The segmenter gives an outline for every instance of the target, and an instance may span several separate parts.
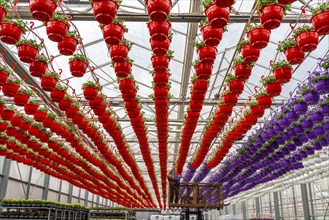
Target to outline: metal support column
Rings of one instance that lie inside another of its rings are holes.
[[[273,194],[274,198],[274,205],[275,215],[275,219],[278,220],[280,219],[280,214],[279,203],[279,199],[278,192],[274,192]]]
[[[4,199],[6,195],[8,183],[10,170],[12,160],[5,158],[3,165],[3,169],[2,172],[3,176],[0,183],[0,199]]]
[[[311,219],[315,220],[315,215],[313,203],[313,198],[311,184],[312,183],[308,183],[309,197],[309,204],[311,208]]]
[[[226,215],[230,214],[229,213],[227,205],[224,209],[225,216]]]
[[[33,168],[34,167],[30,166],[28,180],[27,186],[26,190],[25,199],[28,200],[30,195],[31,184],[32,176]]]
[[[81,188],[79,188],[79,191],[78,202],[80,205],[81,197]]]
[[[69,184],[68,196],[67,203],[70,204],[72,203],[73,189],[73,185],[71,184]]]
[[[61,196],[62,186],[62,180],[60,180],[60,182],[58,194],[58,202],[62,201],[61,200]]]
[[[46,174],[45,177],[44,182],[44,186],[42,196],[42,200],[47,200],[48,196],[49,186],[50,180],[50,176]]]
[[[246,203],[244,200],[241,205],[242,212],[243,216],[243,219],[247,219],[247,214]]]
[[[256,199],[255,197],[256,211],[257,216],[259,216],[260,212],[261,214],[260,209],[260,201],[258,196]]]
[[[98,209],[100,201],[100,197],[101,196],[97,195],[96,200],[96,206]]]
[[[88,207],[88,203],[89,193],[86,189],[85,192],[85,197],[84,206]]]
[[[301,189],[302,201],[304,214],[304,218],[305,220],[309,220],[310,219],[310,215],[309,202],[307,190],[307,186],[306,184],[302,184],[300,185]]]
[[[297,213],[296,198],[295,189],[294,191],[294,186],[292,186],[293,199],[294,207],[294,213],[296,220],[298,215]]]
[[[282,218],[284,218],[283,206],[282,193],[281,191],[277,192],[279,193],[280,207]]]
[[[92,203],[91,207],[94,207],[94,198],[95,194],[92,194]]]

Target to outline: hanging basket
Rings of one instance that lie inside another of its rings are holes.
[[[61,111],[66,111],[70,109],[72,105],[72,101],[68,99],[64,99],[58,103],[58,106]]]
[[[171,23],[168,21],[160,22],[150,21],[147,26],[149,30],[150,35],[152,40],[161,42],[166,40],[168,37],[171,26]]]
[[[277,81],[283,84],[286,83],[287,83],[291,80],[292,76],[293,69],[292,68],[292,67],[285,66],[277,68],[273,71],[276,81]]]
[[[62,41],[58,42],[57,46],[60,53],[61,54],[65,56],[69,56],[73,55],[76,50],[78,44],[78,40],[75,37],[67,36]]]
[[[9,76],[8,74],[2,71],[0,71],[0,86],[3,86],[6,82]]]
[[[77,77],[83,77],[87,70],[88,66],[89,65],[85,62],[81,60],[73,60],[69,62],[69,66],[70,70],[72,76]]]
[[[58,20],[49,20],[46,25],[46,29],[47,35],[49,39],[50,40],[54,42],[59,42],[63,41],[66,36],[68,31],[69,31],[69,25],[66,23],[62,21]]]
[[[10,83],[6,82],[3,87],[2,90],[4,95],[10,97],[14,97],[17,93],[19,89],[19,85],[12,83]]]
[[[210,4],[205,10],[206,17],[207,17],[212,27],[217,28],[224,28],[227,24],[229,19],[230,13],[230,8],[228,7],[219,7],[219,6],[215,4]]]
[[[203,63],[199,63],[201,64],[198,64],[194,66],[195,72],[198,77],[198,79],[204,79],[208,80],[211,76],[213,67],[212,64]]]
[[[29,99],[29,96],[24,94],[17,93],[14,97],[14,104],[17,106],[25,106],[27,103]]]
[[[260,27],[259,28],[255,28],[251,30],[248,32],[250,44],[251,44],[253,48],[259,49],[263,49],[263,48],[267,47],[268,41],[269,43],[271,31],[267,29]]]
[[[42,78],[41,76],[41,85],[42,89],[49,92],[53,91],[57,83],[57,82],[56,78],[51,77],[47,77],[43,76]]]
[[[241,50],[241,54],[246,63],[250,63],[255,62],[257,61],[260,55],[260,51],[259,49],[255,49],[255,48],[250,45],[252,44],[247,44],[243,46],[242,46]]]
[[[102,27],[102,31],[105,42],[110,46],[119,44],[120,41],[123,37],[124,32],[124,28],[121,24],[117,24],[109,23],[111,24],[107,24]]]
[[[131,74],[132,63],[126,61],[119,63],[115,63],[114,66],[114,70],[117,76],[117,77],[121,78],[125,78],[126,77],[130,74]]]
[[[257,98],[258,105],[263,108],[265,109],[270,108],[270,107],[272,104],[272,97],[270,96],[268,96],[264,95],[266,96],[261,96]]]
[[[160,87],[156,86],[154,89],[154,94],[156,98],[164,98],[168,96],[169,90],[167,87]]]
[[[171,0],[147,0],[145,4],[146,4],[148,13],[151,19],[152,20],[158,22],[162,22],[166,20],[168,16],[172,6],[172,4]]]
[[[2,121],[3,120],[11,120],[11,119],[13,116],[15,112],[11,110],[6,110],[5,108],[1,114]]]
[[[168,69],[170,60],[167,56],[152,56],[151,61],[152,61],[152,65],[154,69],[154,71],[159,72],[164,72]]]
[[[249,79],[250,76],[252,71],[252,66],[248,64],[244,63],[239,63],[241,64],[238,64],[233,67],[236,77],[241,80],[245,81],[245,80]]]
[[[153,79],[155,84],[158,85],[164,85],[164,86],[168,83],[170,75],[168,72],[156,72],[156,71],[151,75],[153,75]]]
[[[235,106],[238,101],[238,97],[237,95],[232,93],[229,93],[222,96],[222,97],[224,101],[224,102],[226,105]]]
[[[323,10],[325,11],[320,11],[320,12],[312,16],[311,21],[314,27],[314,28],[319,35],[325,35],[329,34],[329,21],[328,23],[329,17],[329,10]]]
[[[89,101],[95,99],[97,96],[99,91],[96,87],[90,86],[85,86],[87,87],[84,87],[83,91],[84,97],[87,98],[85,99]]]
[[[3,6],[0,6],[0,23],[2,23],[7,14],[7,13]]]
[[[265,109],[259,106],[254,106],[250,108],[251,112],[251,113],[254,117],[259,118],[263,116],[265,111]]]
[[[274,97],[280,95],[282,90],[282,86],[281,83],[277,82],[271,82],[273,83],[268,83],[266,86],[266,90],[268,95],[272,97]]]
[[[281,24],[283,17],[284,13],[284,9],[282,5],[274,4],[267,4],[260,9],[260,20],[263,27],[267,29],[272,30],[278,28]]]
[[[4,22],[0,24],[0,37],[1,41],[7,44],[13,45],[17,43],[20,40],[21,36],[23,33],[22,29],[18,26],[12,23],[8,22]]]
[[[29,69],[29,70],[32,76],[40,78],[46,73],[48,66],[45,62],[37,61],[39,60],[35,60],[30,64]]]
[[[126,45],[120,44],[116,45],[114,45],[110,47],[110,56],[113,62],[116,63],[120,63],[126,61],[126,59],[128,56],[129,49]]]
[[[102,24],[107,24],[111,23],[114,18],[117,14],[118,6],[117,2],[112,0],[108,0],[96,1],[94,0],[92,3],[93,12],[97,21]]]
[[[37,48],[31,45],[26,44],[22,44],[22,45],[17,46],[19,60],[25,63],[32,63],[36,58],[39,52]]]
[[[119,87],[120,91],[129,91],[134,90],[135,84],[133,80],[129,79],[121,79],[119,82]]]
[[[170,46],[171,41],[167,36],[166,40],[162,41],[156,41],[151,38],[150,40],[151,48],[154,54],[159,56],[163,56],[166,55],[167,51],[169,50],[169,46]]]
[[[213,64],[216,58],[217,53],[217,49],[216,47],[204,46],[203,46],[198,49],[199,60],[200,59],[202,63],[207,64]]]
[[[29,104],[29,103],[25,105],[24,108],[25,113],[29,115],[34,115],[37,111],[39,106],[36,104]]]
[[[222,40],[223,34],[223,28],[213,28],[209,23],[201,28],[201,32],[204,40],[207,46],[217,46],[220,42]]]
[[[305,53],[297,46],[292,46],[294,47],[290,47],[285,50],[284,53],[288,62],[292,65],[300,64],[304,61],[305,57]]]
[[[51,18],[57,7],[57,5],[55,1],[51,0],[29,0],[30,11],[34,19],[45,22],[49,20]]]
[[[42,123],[44,127],[49,128],[51,128],[52,127],[54,123],[54,119],[52,118],[45,118]]]
[[[196,80],[193,84],[193,92],[198,93],[205,93],[207,91],[209,84],[210,83],[206,80],[203,80],[200,79]]]
[[[232,94],[241,94],[243,92],[244,88],[244,82],[241,80],[236,79],[229,82],[229,87]]]
[[[50,97],[53,102],[57,102],[57,103],[63,100],[65,96],[66,92],[65,94],[65,91],[58,89],[54,88],[50,93]]]
[[[44,112],[37,111],[34,115],[34,119],[38,122],[44,122],[42,121],[46,118],[47,114],[48,113]]]
[[[318,45],[319,41],[319,34],[315,31],[311,30],[300,33],[296,37],[297,45],[298,45],[300,49],[304,52],[310,52],[316,49]]]

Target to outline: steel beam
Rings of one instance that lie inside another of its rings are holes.
[[[247,212],[246,207],[246,203],[244,200],[241,205],[242,213],[243,215],[243,219],[247,219]]]
[[[279,199],[278,192],[273,192],[274,202],[275,218],[276,220],[280,220],[280,214],[279,203]]]
[[[68,196],[67,203],[70,204],[72,203],[73,189],[73,185],[71,184],[69,184]]]
[[[30,195],[31,183],[32,178],[33,168],[34,167],[30,166],[29,171],[28,182],[25,195],[25,199],[28,200]]]
[[[309,204],[311,208],[311,219],[315,220],[315,213],[313,203],[313,196],[312,192],[311,183],[308,183],[309,197]]]
[[[88,207],[88,205],[89,193],[86,189],[85,192],[85,197],[84,206]]]
[[[5,158],[3,165],[2,174],[3,175],[1,179],[0,186],[0,198],[1,200],[5,198],[7,190],[8,183],[10,170],[11,166],[11,164],[12,160]]]
[[[206,18],[206,15],[196,14],[192,12],[188,13],[170,13],[170,22],[185,22],[198,23]],[[147,22],[149,19],[149,15],[146,13],[126,13],[119,12],[118,17],[125,20],[127,22]],[[96,21],[93,13],[76,13],[66,12],[66,14],[72,16],[74,21]],[[230,19],[229,23],[246,23],[249,19],[250,15],[247,13],[240,13],[239,15],[233,14],[230,15]],[[28,6],[18,6],[17,8],[19,12],[21,18],[25,20],[33,20],[34,18],[32,17]],[[302,23],[308,23],[310,18],[302,18],[298,21],[298,16],[294,15],[288,15],[283,18],[283,23],[293,23],[297,22]],[[255,16],[250,22],[260,23],[259,16]],[[192,2],[198,2],[197,0]]]
[[[62,186],[62,182],[64,181],[60,180],[60,182],[58,194],[58,202],[62,201],[61,200],[61,196]]]
[[[260,209],[260,201],[258,196],[256,199],[255,197],[256,210],[257,218],[259,216],[261,212]]]
[[[301,188],[302,202],[304,215],[304,219],[307,220],[311,219],[310,212],[309,201],[308,196],[307,185],[305,184],[301,184],[300,187]]]

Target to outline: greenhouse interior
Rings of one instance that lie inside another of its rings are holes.
[[[0,219],[90,220],[95,219],[155,220],[329,220],[329,0],[0,0]]]

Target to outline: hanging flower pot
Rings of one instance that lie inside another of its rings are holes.
[[[163,97],[167,97],[169,92],[169,89],[166,87],[162,87],[156,86],[154,89],[154,96],[158,98]]]
[[[121,78],[125,78],[126,77],[130,74],[131,74],[132,68],[131,70],[132,66],[132,60],[129,58],[127,58],[126,61],[119,63],[114,63],[114,70],[117,76],[117,77]]]
[[[20,39],[22,34],[26,32],[26,25],[22,20],[18,19],[19,20],[11,20],[4,22],[0,24],[0,37],[1,41],[7,44],[11,44],[12,45],[17,43]]]
[[[294,3],[296,0],[278,0],[278,3],[282,5],[285,5]]]
[[[134,82],[133,78],[127,77],[128,78],[123,78],[119,80],[119,87],[120,91],[124,92],[134,90],[135,86],[135,82]]]
[[[318,103],[320,99],[320,95],[317,93],[312,85],[313,84],[303,84],[301,88],[300,89],[300,93],[304,98],[308,106],[309,105],[314,105],[318,104]]]
[[[317,123],[319,123],[323,121],[324,117],[324,116],[320,110],[316,110],[312,112],[311,111],[310,118],[312,121],[312,122],[316,124]]]
[[[110,49],[110,56],[112,60],[114,63],[118,63],[125,62],[128,56],[128,53],[131,48],[131,43],[125,40],[121,40],[120,43],[121,44],[111,46]]]
[[[82,87],[84,96],[88,101],[92,100],[96,98],[100,89],[100,86],[98,84],[91,81],[87,81],[89,82],[84,83]]]
[[[276,81],[282,83],[282,84],[287,83],[289,82],[292,77],[292,74],[293,70],[291,66],[291,64],[284,60],[277,62],[272,65],[273,72],[275,77]]]
[[[169,72],[156,72],[155,70],[152,74],[154,82],[157,85],[165,85],[167,84],[169,80],[170,74]]]
[[[305,53],[297,46],[293,46],[295,47],[290,47],[285,50],[284,53],[286,57],[288,62],[292,65],[300,64],[304,61],[305,57]]]
[[[5,107],[5,108],[1,114],[1,116],[2,120],[11,120],[11,119],[13,116],[15,112],[15,108],[12,106],[9,106]]]
[[[150,34],[152,40],[160,42],[165,41],[168,37],[170,32],[171,24],[167,19],[166,21],[162,22],[160,22],[150,21],[147,26],[149,30],[149,34]]]
[[[295,38],[298,46],[303,52],[310,52],[316,49],[318,45],[319,41],[319,34],[314,30],[313,26],[305,25],[301,26],[303,27],[298,28],[295,30],[294,31],[293,37]]]
[[[222,28],[213,28],[210,24],[206,24],[201,28],[201,32],[204,40],[207,46],[217,46],[220,42],[222,40],[224,29]]]
[[[166,72],[169,66],[170,58],[166,56],[152,56],[151,61],[152,61],[152,65],[154,69],[154,71],[159,72]]]
[[[154,54],[160,56],[162,56],[166,54],[169,49],[170,43],[171,43],[171,39],[168,37],[167,36],[166,40],[162,41],[156,41],[151,38],[150,40],[151,48]]]
[[[245,62],[245,60],[241,57],[237,57],[239,58],[234,59],[234,65],[233,69],[235,74],[237,78],[244,81],[248,79],[249,79],[250,76],[252,71],[253,66],[250,64]]]
[[[3,86],[6,82],[9,76],[12,72],[10,69],[5,66],[0,66],[0,86]]]
[[[235,94],[231,93],[227,93],[222,96],[222,97],[224,101],[224,102],[226,105],[235,106],[238,101],[238,96]]]
[[[190,101],[189,104],[189,106],[192,111],[196,111],[198,112],[202,110],[203,103],[202,102],[198,102]]]
[[[51,113],[48,113],[47,117],[44,119],[42,123],[44,127],[49,128],[51,128],[53,125],[56,118],[56,115]]]
[[[224,28],[227,24],[229,19],[230,13],[230,8],[228,7],[220,7],[217,5],[210,2],[210,4],[208,5],[204,5],[206,17],[207,17],[211,26],[215,28]]]
[[[69,60],[69,64],[71,75],[75,77],[83,77],[86,72],[89,62],[88,58],[85,56],[81,54],[74,54]]]
[[[124,32],[128,31],[127,30],[126,28],[123,24],[122,25],[123,21],[119,19],[115,19],[112,21],[113,22],[102,26],[102,31],[105,42],[110,46],[119,44],[120,40],[122,40]]]
[[[246,61],[244,62],[249,63],[256,62],[258,59],[260,54],[260,50],[253,47],[251,45],[248,40],[243,40],[242,42],[238,44],[238,46],[237,50],[241,52],[242,58]]]
[[[72,103],[72,98],[69,96],[65,96],[63,100],[58,103],[58,106],[61,111],[66,111],[71,108],[73,101]]]
[[[258,101],[256,106],[255,103],[252,107],[251,105],[250,112],[251,110],[251,115],[252,115],[257,118],[259,118],[263,116],[265,111],[265,109],[259,106],[258,105]]]
[[[39,108],[35,114],[34,113],[34,118],[37,122],[41,122],[46,118],[48,109],[44,108]]]
[[[205,93],[207,91],[209,84],[208,80],[204,80],[198,79],[194,81],[193,84],[193,92],[200,93]]]
[[[268,4],[262,5],[264,4],[258,4],[258,8],[260,13],[260,20],[263,27],[267,29],[272,30],[278,28],[281,24],[283,18],[284,12],[284,8],[282,5],[276,4]]]
[[[57,73],[53,72],[48,72],[42,77],[41,78],[41,86],[43,90],[50,92],[55,89],[57,83],[60,77]]]
[[[72,119],[73,118],[78,114],[79,108],[79,103],[74,102],[73,104],[72,102],[72,107],[68,110],[65,112],[67,117]]]
[[[227,105],[223,104],[219,106],[219,110],[222,115],[226,116],[230,116],[232,114],[233,108],[234,107]]]
[[[206,96],[205,92],[200,92],[202,91],[198,92],[193,92],[195,91],[191,92],[191,99],[194,101],[203,101],[205,98],[205,94]]]
[[[272,97],[270,96],[265,92],[265,93],[263,92],[258,94],[257,94],[256,98],[259,105],[261,107],[265,109],[270,108],[270,107],[272,104]]]
[[[280,95],[282,88],[281,83],[276,81],[276,79],[274,75],[271,75],[267,77],[262,77],[262,82],[263,84],[266,88],[267,94],[272,97]]]
[[[46,72],[47,70],[49,61],[48,60],[45,56],[41,55],[37,55],[36,59],[32,62],[31,63],[29,67],[29,70],[32,76],[41,78]]]
[[[8,12],[10,8],[10,6],[6,1],[2,1],[4,2],[1,2],[0,9],[0,23],[2,23],[4,19],[7,15]]]
[[[78,39],[75,32],[68,31],[67,35],[62,41],[58,42],[57,46],[60,53],[61,54],[65,56],[69,56],[73,55],[76,50],[79,43]]]
[[[196,75],[198,78],[199,79],[203,79],[208,80],[210,77],[211,76],[213,67],[212,64],[203,63],[199,60],[198,60],[194,63],[194,67]]]
[[[11,79],[9,78],[3,86],[2,90],[4,95],[10,97],[14,97],[17,93],[20,86],[19,86],[21,82],[20,80],[16,79]]]
[[[215,47],[206,46],[205,42],[196,42],[195,45],[196,48],[200,59],[202,63],[209,64],[213,64],[216,58],[217,52],[217,48]]]
[[[27,104],[24,106],[24,110],[26,114],[30,115],[34,115],[38,109],[39,105],[38,105],[37,101],[33,100],[29,100]]]
[[[63,100],[67,90],[67,87],[62,86],[61,84],[57,83],[55,87],[50,93],[50,97],[53,102],[57,102],[57,103]]]
[[[317,76],[313,78],[312,77],[312,81],[315,86],[316,91],[320,94],[325,94],[329,93],[329,75],[319,75],[321,76]]]
[[[329,34],[329,26],[328,22],[329,16],[329,12],[327,2],[323,2],[323,3],[318,6],[318,7],[311,10],[313,17],[312,15],[311,21],[314,27],[314,28],[319,35],[325,35]]]
[[[57,7],[57,5],[55,1],[53,0],[29,0],[30,11],[34,19],[45,22],[49,20],[51,18]]]
[[[145,3],[146,7],[147,5],[147,10],[151,20],[158,22],[162,22],[166,20],[168,16],[172,6],[172,4],[171,0],[147,0]]]
[[[294,102],[296,102],[293,106],[294,111],[298,114],[301,115],[305,114],[307,111],[308,107],[304,99],[299,99]]]
[[[232,0],[215,0],[215,4],[220,7],[231,7],[234,3],[236,1]]]
[[[92,3],[93,12],[97,21],[102,24],[108,24],[112,22],[112,21],[116,16],[118,8],[118,4],[116,0],[107,0],[97,1],[93,0]]]
[[[21,40],[16,44],[18,52],[18,56],[21,61],[25,63],[32,63],[36,58],[39,52],[39,51],[42,47],[41,45],[37,44],[38,43],[34,40]]]
[[[231,78],[230,75],[227,77],[227,81],[229,85],[230,92],[234,94],[241,94],[243,92],[244,88],[244,83],[243,81],[238,79],[234,76]]]
[[[14,102],[16,106],[24,106],[28,103],[29,97],[33,95],[33,92],[31,90],[19,89],[17,93],[14,97]]]
[[[68,18],[56,13],[54,13],[52,17],[46,24],[46,29],[47,35],[49,39],[50,40],[54,42],[59,42],[63,41],[65,37],[66,37],[69,30]]]
[[[271,31],[262,27],[263,26],[259,25],[257,26],[250,26],[249,29],[248,33],[249,37],[249,40],[252,47],[258,49],[262,49],[266,47],[270,39],[270,37]]]
[[[322,101],[324,102],[320,102],[319,105],[321,109],[322,114],[326,116],[329,116],[329,105],[328,101]]]

